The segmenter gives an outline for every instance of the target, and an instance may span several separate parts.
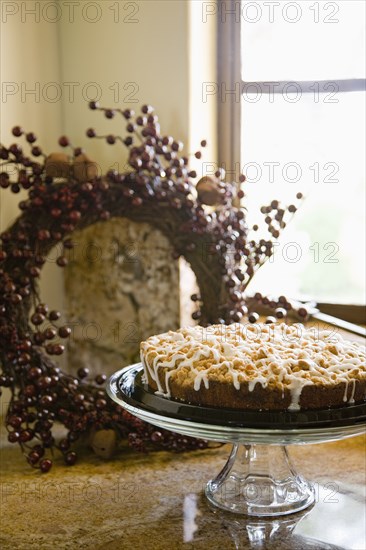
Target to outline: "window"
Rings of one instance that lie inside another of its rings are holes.
[[[221,128],[230,120],[232,129],[221,134],[232,137],[221,148],[226,164],[239,163],[247,178],[244,188],[250,224],[257,223],[260,206],[276,199],[291,205],[298,191],[303,192],[305,199],[292,221],[282,233],[273,258],[257,273],[250,290],[277,295],[284,293],[290,297],[342,303],[364,303],[365,265],[364,261],[365,237],[365,3],[361,1],[246,1],[238,2],[221,0],[220,5],[221,48],[231,61],[226,66],[221,55]]]

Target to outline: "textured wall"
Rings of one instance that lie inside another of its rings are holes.
[[[74,235],[75,247],[70,256],[69,264],[65,271],[65,289],[68,318],[73,326],[73,335],[70,341],[68,361],[69,369],[73,370],[81,366],[89,366],[93,373],[100,372],[112,373],[117,369],[138,359],[139,341],[150,335],[179,327],[180,310],[178,265],[171,257],[171,248],[167,239],[157,230],[152,228],[147,224],[136,224],[126,220],[115,219],[105,223],[99,223]]]

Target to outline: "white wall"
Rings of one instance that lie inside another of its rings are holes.
[[[216,156],[216,118],[211,105],[202,103],[201,93],[202,82],[216,79],[216,62],[214,54],[216,38],[214,17],[202,23],[202,0],[152,0],[111,2],[107,0],[75,3],[73,10],[62,0],[58,0],[59,12],[52,8],[56,3],[24,2],[18,1],[8,3],[10,13],[2,14],[1,37],[1,138],[4,143],[12,142],[11,127],[20,123],[26,130],[35,130],[47,152],[57,149],[57,137],[62,133],[68,134],[75,143],[86,146],[92,156],[106,168],[118,161],[123,169],[125,151],[85,137],[85,129],[94,125],[100,132],[123,131],[125,124],[123,118],[108,122],[101,114],[90,112],[86,104],[97,92],[101,93],[101,103],[110,106],[139,108],[141,104],[148,102],[155,106],[163,131],[172,134],[185,142],[188,153],[193,153],[203,137],[208,137],[210,147],[205,157],[211,160]],[[4,227],[14,218],[19,197],[1,193],[0,226]],[[30,13],[38,4],[38,12]],[[45,12],[43,6],[51,5]],[[29,92],[36,88],[36,95]],[[59,97],[53,97],[58,89]]]
[[[12,2],[7,4],[19,5],[19,11],[13,15],[2,13],[1,32],[1,74],[0,123],[1,142],[8,145],[15,141],[10,129],[16,125],[20,125],[27,131],[34,131],[39,138],[39,145],[47,151],[57,148],[57,140],[62,131],[62,116],[61,101],[49,102],[48,97],[52,99],[50,83],[60,81],[58,41],[58,25],[46,21],[41,17],[37,23],[35,16],[22,14],[20,8],[21,3]],[[42,294],[47,302],[55,307],[62,307],[62,272],[51,264],[46,264],[42,281]],[[4,229],[20,214],[17,206],[23,194],[14,195],[8,191],[0,190],[0,230]],[[22,143],[27,150],[25,139]],[[28,92],[35,90],[35,95]]]
[[[74,24],[64,24],[61,28],[61,68],[62,80],[81,84],[75,87],[77,100],[64,102],[65,131],[79,143],[85,143],[94,159],[102,159],[105,168],[119,161],[123,169],[123,162],[126,157],[124,147],[109,147],[104,141],[86,140],[85,129],[93,125],[99,133],[124,132],[126,123],[122,116],[110,122],[99,113],[91,113],[87,107],[87,101],[98,91],[101,96],[100,103],[104,106],[139,109],[142,104],[149,103],[155,107],[160,118],[161,127],[167,132],[173,133],[182,140],[187,141],[189,124],[188,100],[189,96],[188,64],[188,2],[179,0],[172,2],[159,0],[134,2],[136,13],[132,15],[132,10],[120,10],[118,22],[114,22],[114,14],[110,9],[111,3],[99,1],[101,19],[95,23],[89,23],[79,11]],[[97,88],[91,86],[92,81],[97,84]]]
[[[63,108],[65,131],[76,143],[85,144],[95,160],[101,160],[105,169],[118,161],[122,167],[126,155],[123,147],[110,147],[102,141],[86,140],[85,129],[93,125],[99,133],[124,132],[125,120],[119,117],[112,122],[105,119],[102,114],[90,112],[86,103],[97,93],[101,96],[100,103],[104,106],[138,109],[144,103],[151,103],[158,113],[162,130],[185,142],[187,152],[194,152],[202,138],[209,134],[210,149],[206,156],[211,158],[216,155],[216,118],[211,105],[202,103],[202,82],[216,78],[216,58],[214,54],[216,41],[216,23],[214,17],[204,24],[202,20],[202,4],[201,0],[148,1],[144,0],[130,3],[120,2],[121,7],[118,14],[110,8],[117,3],[98,1],[100,10],[83,14],[81,10],[75,11],[75,21],[71,24],[64,23],[60,26],[61,62],[61,75],[63,83],[74,82],[75,99],[64,97]],[[99,20],[91,24],[90,19],[98,16]]]
[[[0,121],[1,141],[5,144],[11,144],[15,139],[11,133],[11,128],[16,125],[20,125],[26,130],[35,132],[39,137],[39,142],[47,149],[57,146],[57,138],[61,131],[61,102],[51,103],[42,96],[44,85],[50,82],[57,82],[60,78],[59,66],[57,25],[42,20],[38,23],[29,17],[22,23],[20,14],[2,18],[0,38],[1,42],[1,98],[0,102],[1,116]],[[7,193],[1,193],[1,204],[0,215],[1,226],[5,227],[17,214],[15,205],[19,200],[19,196],[15,197]],[[26,93],[32,90],[37,90],[37,86],[39,90],[36,94]]]

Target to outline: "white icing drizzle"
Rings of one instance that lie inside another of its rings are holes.
[[[354,403],[355,401],[354,402],[354,397],[356,386],[356,381],[354,378],[352,381],[353,386],[352,388],[352,392],[350,398],[348,402],[350,403]]]
[[[157,385],[156,393],[165,397],[170,397],[170,383],[172,376],[182,384],[187,384],[198,392],[202,386],[208,389],[211,380],[231,382],[238,391],[242,382],[248,383],[248,390],[252,392],[257,384],[279,388],[284,396],[285,389],[290,390],[291,398],[290,410],[298,410],[300,406],[300,398],[304,386],[317,384],[328,385],[345,384],[343,401],[353,403],[356,386],[356,379],[366,379],[365,349],[357,343],[345,340],[339,335],[337,342],[329,341],[329,333],[325,331],[316,332],[313,328],[306,329],[302,324],[290,325],[246,325],[234,324],[229,326],[215,325],[204,328],[199,326],[185,328],[151,337],[141,344],[141,359],[144,369],[144,380],[148,379],[147,372]],[[164,388],[160,380],[158,373],[161,368],[164,373]],[[352,394],[348,397],[348,386],[352,382]]]

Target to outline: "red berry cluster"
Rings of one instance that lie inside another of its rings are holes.
[[[161,135],[158,119],[151,106],[144,105],[137,116],[131,110],[105,109],[92,102],[89,108],[102,111],[109,120],[119,115],[126,122],[126,137],[110,134],[100,137],[92,127],[87,132],[87,137],[105,139],[108,144],[123,143],[128,149],[129,170],[121,172],[111,170],[103,176],[99,175],[81,147],[73,147],[65,135],[59,139],[59,146],[71,149],[71,154],[57,153],[45,155],[32,132],[26,133],[19,125],[12,130],[16,138],[24,138],[30,150],[27,155],[18,143],[0,147],[1,170],[0,187],[16,193],[26,189],[28,195],[19,202],[21,214],[14,224],[1,235],[0,264],[0,386],[10,388],[11,398],[6,419],[9,442],[19,443],[30,464],[44,472],[51,468],[50,450],[58,448],[67,464],[72,466],[77,457],[72,445],[81,435],[91,429],[112,428],[135,448],[142,450],[150,446],[175,450],[185,450],[204,447],[207,443],[154,428],[132,417],[108,399],[103,388],[106,377],[99,374],[94,380],[89,380],[87,369],[80,369],[76,377],[62,372],[55,359],[64,352],[63,340],[70,336],[71,330],[61,319],[60,312],[52,311],[39,299],[38,280],[49,251],[56,246],[58,251],[57,266],[67,266],[67,251],[73,247],[72,232],[112,216],[125,217],[138,222],[147,222],[158,228],[169,238],[174,250],[173,257],[185,256],[195,272],[200,293],[191,297],[198,307],[192,316],[202,324],[237,322],[245,318],[254,323],[258,315],[250,309],[246,289],[258,269],[273,254],[273,241],[286,225],[286,215],[294,212],[297,206],[282,207],[277,200],[262,208],[271,238],[255,240],[256,225],[250,231],[246,222],[245,209],[238,205],[245,195],[236,185],[224,181],[225,173],[219,169],[213,177],[203,177],[196,183],[197,173],[189,168],[189,158],[183,154],[183,144],[169,136]],[[275,308],[276,318],[284,318],[291,304],[282,296],[277,303],[261,296],[259,303]],[[60,441],[55,441],[52,428],[55,421],[61,422],[67,429],[67,436]],[[201,158],[203,152],[197,151],[194,157]]]

